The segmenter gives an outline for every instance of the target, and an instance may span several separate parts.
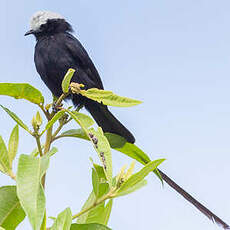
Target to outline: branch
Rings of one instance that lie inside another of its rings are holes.
[[[40,156],[41,158],[43,154],[42,152],[42,149],[40,140],[40,136],[39,135],[35,135],[35,137],[38,149]]]
[[[114,190],[112,190],[97,200],[90,206],[84,209],[78,213],[72,216],[72,220],[76,219],[77,218],[87,212],[94,208],[98,205],[104,202],[105,200],[110,199],[114,197],[113,194]]]

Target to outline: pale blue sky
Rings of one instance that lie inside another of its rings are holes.
[[[33,63],[33,55],[35,42],[34,38],[22,36],[28,29],[30,16],[37,10],[52,10],[65,16],[74,27],[76,35],[88,51],[99,71],[106,89],[112,90],[118,94],[144,100],[142,105],[126,109],[116,108],[111,109],[123,123],[133,131],[138,145],[153,159],[163,157],[168,159],[160,168],[221,218],[230,224],[230,187],[229,183],[230,141],[230,34],[229,30],[230,18],[230,2],[226,0],[217,1],[211,0],[183,0],[141,1],[134,0],[100,1],[79,0],[69,1],[34,1],[24,0],[18,1],[0,0],[0,21],[1,29],[0,44],[1,82],[28,82],[43,91],[45,97],[51,99],[50,93],[38,76]],[[219,229],[167,185],[163,189],[158,179],[153,175],[149,175],[147,186],[134,194],[115,200],[109,225],[114,230],[138,229],[187,230]],[[90,163],[89,157],[97,158],[89,143],[72,139],[67,139],[56,142],[59,152],[52,160],[48,171],[46,192],[47,196],[48,215],[55,216],[69,205],[74,213],[78,212],[91,189]],[[24,101],[18,101],[1,96],[0,103],[14,111],[28,124],[37,107]],[[15,124],[4,112],[0,110],[0,133],[6,141],[9,132]],[[19,152],[29,154],[36,143],[21,129],[21,135]],[[113,151],[114,173],[123,165],[131,162],[131,159]],[[6,176],[0,174],[0,186],[12,183]],[[23,230],[30,229],[27,219],[18,229]]]

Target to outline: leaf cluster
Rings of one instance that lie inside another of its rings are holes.
[[[0,95],[4,95],[13,97],[17,99],[24,99],[37,105],[40,111],[32,118],[31,125],[27,125],[10,109],[0,105],[5,112],[17,123],[11,132],[7,147],[2,137],[0,135],[0,171],[15,180],[15,186],[6,186],[0,187],[0,229],[14,230],[24,219],[27,215],[33,230],[76,230],[80,229],[95,230],[105,230],[111,228],[107,227],[112,208],[113,202],[115,198],[129,194],[146,185],[145,177],[152,171],[161,179],[161,178],[156,168],[165,160],[163,159],[152,161],[142,150],[135,145],[127,142],[125,139],[117,135],[109,133],[104,133],[100,127],[95,128],[93,119],[73,108],[63,108],[61,102],[71,93],[77,93],[103,104],[113,106],[127,107],[139,104],[140,101],[116,95],[110,91],[95,89],[83,90],[83,85],[70,82],[75,70],[70,69],[65,76],[62,84],[63,94],[52,104],[56,109],[51,109],[51,105],[44,105],[44,98],[40,91],[28,84],[4,83],[0,83]],[[57,151],[57,147],[53,147],[53,143],[61,138],[70,137],[90,141],[98,157],[100,164],[97,164],[92,161],[92,190],[87,200],[79,212],[74,215],[68,207],[54,218],[53,226],[47,227],[46,223],[47,217],[46,208],[45,185],[45,177],[50,162],[50,158],[54,156]],[[36,148],[29,154],[20,154],[15,176],[14,171],[13,162],[17,153],[19,141],[19,127],[23,128],[29,135],[36,140]],[[124,165],[116,176],[113,175],[113,169],[111,149],[114,149],[132,158],[145,166],[139,171],[134,173],[135,162],[132,162],[128,170]],[[65,125],[72,121],[76,129],[62,131]],[[44,114],[45,120],[40,113]]]

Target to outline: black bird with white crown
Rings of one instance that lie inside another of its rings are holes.
[[[93,63],[82,45],[71,33],[73,30],[70,24],[60,15],[55,13],[45,11],[43,12],[38,12],[31,18],[31,30],[26,33],[25,35],[33,34],[37,39],[37,43],[35,49],[35,62],[36,68],[42,79],[54,95],[58,97],[62,94],[62,89],[61,84],[64,76],[68,69],[73,67],[76,71],[71,81],[84,84],[86,89],[93,88],[103,89],[103,85],[99,75]],[[133,135],[113,116],[106,106],[79,95],[73,94],[71,98],[75,106],[84,105],[91,114],[103,131],[117,134],[124,137],[129,142],[134,143],[135,139]],[[200,211],[210,219],[221,225],[225,229],[230,229],[230,226],[213,213],[194,198],[159,169],[157,169],[165,182],[180,194]]]
[[[38,72],[44,82],[54,95],[58,98],[62,93],[62,89],[61,84],[64,76],[68,69],[72,68],[76,70],[72,79],[73,82],[81,83],[84,84],[86,89],[93,88],[103,89],[103,85],[100,77],[92,61],[84,48],[78,40],[71,34],[73,31],[72,26],[60,15],[56,13],[46,11],[42,11],[34,14],[31,20],[30,25],[31,29],[24,36],[32,34],[36,37],[37,43],[35,47],[34,61]],[[99,126],[102,127],[103,131],[117,134],[125,138],[129,142],[134,143],[135,139],[133,135],[113,116],[106,106],[76,94],[70,96],[75,106],[84,105],[93,117]]]

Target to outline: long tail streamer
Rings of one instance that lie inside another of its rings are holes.
[[[168,176],[158,169],[158,170],[160,173],[163,180],[171,187],[175,190],[181,195],[188,201],[192,204],[207,217],[211,220],[219,225],[225,229],[230,229],[230,226],[227,224],[221,219],[213,213],[203,205],[194,198],[182,188],[178,185],[171,179]]]

